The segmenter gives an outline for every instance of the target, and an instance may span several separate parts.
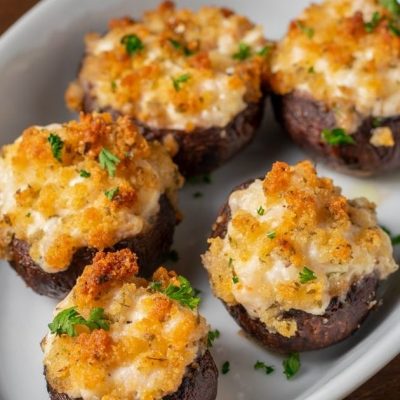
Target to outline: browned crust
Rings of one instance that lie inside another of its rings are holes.
[[[206,129],[197,128],[190,132],[173,129],[158,129],[149,127],[137,120],[133,121],[141,128],[141,132],[146,139],[151,141],[156,140],[162,142],[168,137],[173,137],[177,143],[179,148],[177,153],[173,158],[174,162],[178,165],[181,174],[187,177],[211,172],[230,159],[242,149],[251,142],[262,120],[265,105],[264,96],[258,103],[249,103],[243,111],[236,115],[234,119],[224,127],[213,127]],[[98,111],[111,113],[115,117],[121,115],[118,111],[109,108],[103,109],[99,109],[96,105],[96,101],[86,93],[83,103],[83,111],[88,112]]]
[[[324,128],[330,129],[337,127],[334,112],[323,103],[317,101],[307,94],[297,91],[286,95],[272,95],[273,108],[277,119],[284,128],[298,145],[311,152],[311,154],[339,170],[349,174],[365,176],[374,175],[400,167],[400,116],[395,116],[382,119],[379,125],[388,127],[392,130],[395,146],[391,147],[376,147],[370,144],[371,131],[374,127],[374,117],[365,118],[353,136],[356,141],[355,145],[330,146],[321,140],[321,133]]]
[[[47,273],[37,264],[33,261],[29,254],[29,245],[27,242],[14,238],[11,244],[11,257],[10,264],[15,270],[24,280],[26,284],[39,294],[55,298],[61,298],[67,294],[75,284],[76,280],[81,274],[85,266],[90,264],[97,250],[93,248],[81,248],[76,251],[67,270],[57,273]],[[141,275],[148,276],[152,273],[154,268],[158,266],[165,258],[168,253],[173,240],[174,229],[177,221],[175,209],[164,194],[160,199],[160,210],[148,230],[133,237],[124,239],[105,251],[115,251],[127,248],[136,253],[138,257],[138,261]]]
[[[218,374],[218,370],[210,353],[207,349],[204,354],[188,367],[186,374],[178,390],[174,393],[163,398],[163,400],[215,400],[217,394]],[[47,389],[51,400],[72,400],[67,394],[58,393],[47,381]],[[83,399],[75,399],[79,400]]]
[[[224,304],[229,312],[246,333],[258,340],[262,345],[277,352],[285,353],[314,350],[327,347],[345,339],[359,328],[361,324],[368,314],[375,299],[379,280],[373,273],[354,283],[348,293],[344,303],[337,298],[332,299],[324,315],[320,316],[293,309],[281,315],[282,320],[289,319],[295,319],[298,328],[295,336],[288,338],[276,333],[269,332],[264,323],[257,318],[252,318],[241,304],[231,306]],[[227,225],[231,217],[231,212],[227,201],[219,214],[216,224],[213,227],[211,238],[219,237],[224,238],[227,232]],[[253,181],[249,181],[237,187],[234,191],[247,188]]]

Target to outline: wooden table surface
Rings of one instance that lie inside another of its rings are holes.
[[[346,400],[400,400],[400,355],[377,374],[356,391],[346,398]],[[4,32],[8,27],[31,7],[39,1],[36,0],[0,0],[0,34]]]

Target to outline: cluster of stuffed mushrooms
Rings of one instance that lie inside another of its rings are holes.
[[[261,27],[227,9],[207,6],[195,12],[165,2],[136,21],[127,17],[111,21],[106,34],[87,34],[85,54],[76,80],[66,90],[67,107],[80,112],[79,120],[27,128],[15,142],[0,149],[0,254],[36,293],[61,299],[43,342],[44,371],[51,400],[129,399],[146,400],[176,399],[209,400],[216,399],[218,371],[206,344],[210,326],[198,312],[199,298],[188,280],[160,266],[171,248],[175,227],[181,219],[177,199],[185,177],[210,172],[238,153],[254,136],[262,120],[265,101],[270,94],[276,117],[295,141],[329,163],[348,173],[370,174],[400,167],[399,95],[400,5],[374,0],[328,0],[310,7],[291,23],[286,37],[276,44],[265,39]],[[208,250],[202,257],[213,291],[244,331],[270,350],[287,353],[324,348],[342,340],[356,331],[378,300],[376,293],[379,283],[397,270],[390,238],[377,224],[375,205],[364,198],[348,200],[330,179],[319,177],[311,162],[305,161],[293,166],[277,161],[264,178],[251,180],[234,189],[213,225]]]

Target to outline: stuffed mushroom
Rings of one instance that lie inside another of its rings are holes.
[[[309,150],[320,159],[347,173],[361,175],[372,175],[400,167],[400,65],[400,6],[396,1],[360,0],[326,0],[320,4],[313,4],[291,23],[286,37],[279,43],[271,61],[270,85],[273,93],[273,102],[276,116],[286,130],[299,145]]]
[[[90,33],[86,38],[86,52],[82,61],[77,80],[71,83],[66,93],[66,102],[70,109],[81,111],[106,111],[116,115],[128,115],[140,125],[146,139],[163,141],[184,175],[195,175],[209,172],[230,158],[251,140],[262,118],[264,99],[264,85],[271,45],[263,36],[261,27],[227,9],[214,7],[204,7],[196,12],[185,9],[176,9],[172,2],[164,2],[157,9],[146,12],[141,20],[126,18],[110,21],[108,32],[103,35]]]
[[[242,328],[268,348],[283,353],[311,350],[326,347],[344,339],[357,330],[377,301],[376,290],[380,281],[386,278],[398,268],[393,258],[390,238],[377,224],[374,204],[363,198],[347,200],[330,179],[318,177],[312,164],[306,160],[292,167],[278,161],[264,179],[257,179],[241,186],[233,191],[215,223],[207,252],[203,257],[204,266],[208,271],[214,294],[223,301],[228,310]]]
[[[9,260],[10,264],[32,289],[39,293],[53,297],[63,296],[70,290],[83,269],[91,260],[97,250],[130,248],[138,254],[140,265],[145,273],[150,273],[168,252],[177,220],[177,191],[183,182],[176,166],[163,146],[156,142],[148,143],[128,117],[121,117],[114,123],[109,114],[82,115],[80,121],[29,128],[12,144],[3,147],[0,156],[0,255]]]
[[[139,270],[136,256],[127,249],[111,253],[98,252],[91,265],[87,266],[69,295],[56,307],[54,320],[49,325],[50,331],[41,343],[44,354],[44,372],[50,399],[55,400],[133,399],[154,400],[212,400],[216,399],[218,371],[207,347],[208,326],[204,318],[196,311],[199,300],[189,282],[184,278],[161,267],[153,274],[152,283],[136,276]]]

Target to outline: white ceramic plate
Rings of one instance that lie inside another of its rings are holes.
[[[225,360],[230,360],[231,370],[229,374],[220,376],[218,400],[263,399],[277,400],[308,399],[318,400],[340,399],[360,385],[400,352],[400,273],[395,274],[382,288],[384,304],[370,316],[359,333],[342,343],[322,351],[301,355],[302,371],[291,381],[287,381],[282,372],[282,358],[266,351],[239,334],[239,329],[219,302],[211,296],[205,274],[200,263],[200,255],[206,247],[206,238],[219,208],[232,188],[246,179],[264,174],[277,159],[293,163],[307,157],[287,140],[268,113],[256,140],[239,156],[212,175],[212,185],[186,186],[181,196],[181,206],[186,220],[177,229],[174,248],[179,252],[180,260],[174,267],[192,280],[194,286],[201,289],[203,298],[201,309],[213,327],[222,332],[212,351],[219,368]],[[63,94],[68,82],[74,78],[83,49],[83,36],[88,30],[104,31],[107,19],[128,14],[139,17],[145,9],[155,7],[158,1],[150,0],[46,0],[36,6],[0,38],[0,144],[13,141],[26,126],[67,120],[71,117],[64,107]],[[5,262],[0,262],[0,399],[5,400],[42,400],[48,398],[42,373],[40,341],[45,333],[55,302],[37,295],[27,288]],[[335,179],[350,197],[364,195],[377,202],[380,222],[395,231],[400,231],[400,186],[398,173],[373,180],[360,180],[337,174],[321,166],[320,172]],[[269,38],[278,38],[285,32],[288,22],[309,2],[305,0],[258,0],[236,1],[211,0],[215,4],[228,6],[264,25]],[[275,373],[267,376],[252,368],[257,359],[277,367]],[[198,7],[206,1],[180,1],[179,5]],[[195,191],[203,192],[203,198],[192,198]]]

